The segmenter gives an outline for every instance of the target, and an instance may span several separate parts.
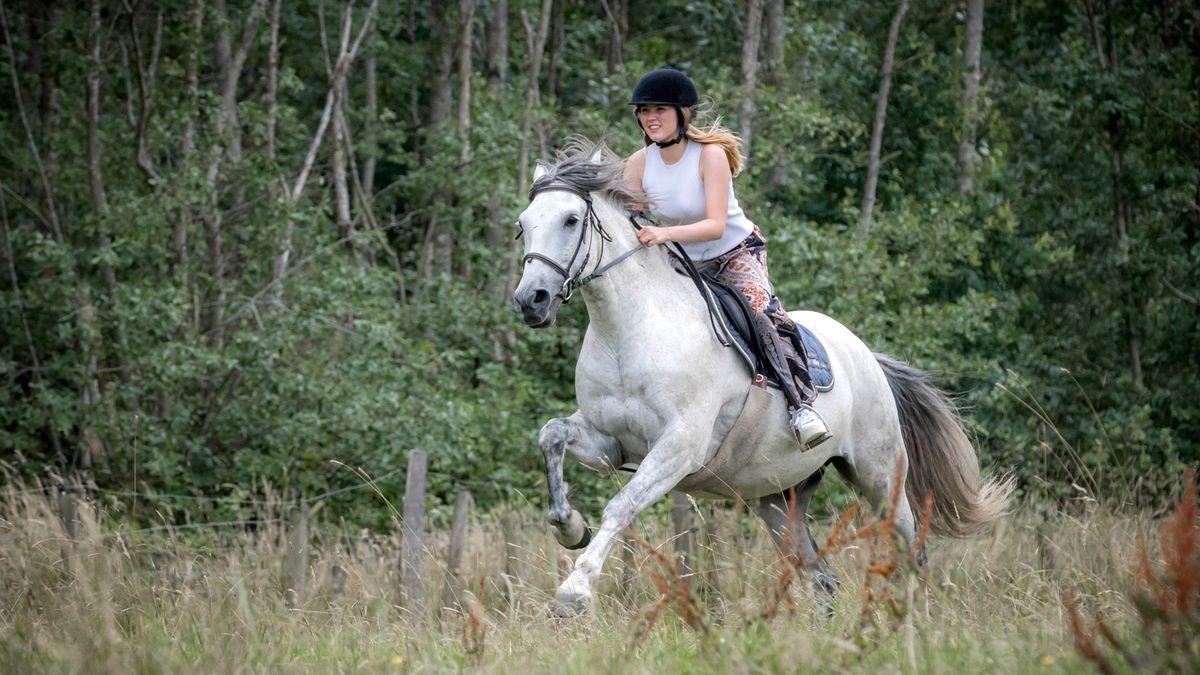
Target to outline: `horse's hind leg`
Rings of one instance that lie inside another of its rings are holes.
[[[563,458],[568,451],[584,464],[597,471],[613,471],[620,463],[620,450],[616,440],[596,430],[577,411],[569,417],[552,419],[541,430],[539,440],[546,466],[549,494],[548,519],[553,527],[556,540],[567,549],[579,549],[587,545],[592,538],[586,521],[580,513],[572,508],[567,497],[567,486],[563,477]]]
[[[926,561],[925,550],[914,550],[916,532],[915,519],[905,488],[908,465],[908,459],[898,425],[888,441],[874,446],[864,446],[867,450],[855,450],[852,463],[836,460],[834,465],[846,479],[858,488],[876,510],[885,505],[892,513],[896,528],[914,560],[923,565]],[[894,505],[889,503],[894,493],[898,496]]]
[[[761,498],[757,510],[769,530],[776,545],[790,561],[802,561],[805,568],[813,573],[812,585],[820,611],[824,615],[828,615],[832,608],[832,601],[838,582],[823,558],[818,558],[818,548],[812,536],[807,520],[807,507],[823,476],[823,468],[790,491]]]

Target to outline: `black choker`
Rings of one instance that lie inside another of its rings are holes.
[[[669,147],[678,144],[686,137],[682,134],[669,141],[665,142],[654,142],[660,149]]]

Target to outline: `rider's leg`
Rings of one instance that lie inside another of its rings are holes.
[[[791,415],[791,427],[803,449],[808,449],[828,440],[831,436],[822,418],[812,406],[816,396],[807,367],[807,359],[796,327],[773,292],[768,273],[766,243],[757,230],[730,252],[702,264],[702,269],[741,292],[753,313],[754,329],[759,336],[766,359],[785,395]]]
[[[583,463],[597,471],[615,471],[621,461],[621,452],[616,440],[594,429],[577,410],[571,417],[551,419],[542,429],[539,438],[546,466],[549,494],[548,518],[555,530],[556,539],[566,548],[575,549],[586,546],[590,538],[586,522],[580,513],[571,507],[567,498],[567,486],[563,478],[563,460],[565,453],[569,452]]]

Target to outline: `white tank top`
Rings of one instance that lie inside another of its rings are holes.
[[[700,164],[702,144],[689,140],[682,158],[674,164],[668,165],[662,160],[660,148],[653,144],[646,146],[646,158],[642,184],[643,191],[650,197],[652,214],[666,226],[690,224],[706,218],[704,185],[700,177]],[[752,233],[754,225],[747,219],[736,198],[731,177],[729,188],[729,200],[724,235],[717,240],[680,244],[693,260],[708,260],[726,253]]]

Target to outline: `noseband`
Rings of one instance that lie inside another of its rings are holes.
[[[550,181],[542,185],[536,185],[530,189],[529,198],[531,202],[537,195],[550,190],[566,190],[580,197],[586,203],[586,210],[576,246],[568,264],[564,267],[554,260],[542,254],[535,252],[527,253],[523,259],[523,264],[527,264],[532,260],[541,261],[565,279],[564,283],[556,295],[566,302],[572,297],[575,291],[598,278],[610,269],[639,251],[643,247],[638,245],[603,266],[599,263],[603,259],[604,243],[612,241],[611,237],[602,226],[595,212],[592,197],[589,193],[561,181]],[[598,256],[597,266],[592,273],[582,276],[590,257],[590,247],[585,252],[584,245],[589,227],[601,237],[600,252]],[[583,258],[574,274],[570,271],[579,257],[582,250]],[[636,229],[642,229],[631,214],[630,221]]]

